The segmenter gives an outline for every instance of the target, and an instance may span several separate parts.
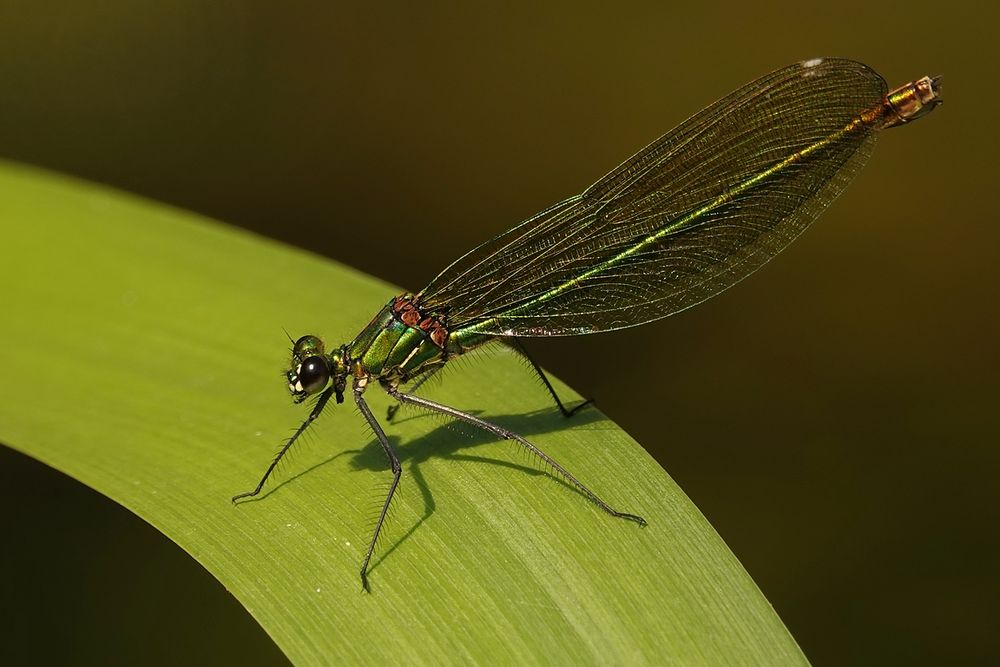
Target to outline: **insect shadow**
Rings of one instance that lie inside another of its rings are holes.
[[[445,421],[431,431],[412,440],[403,440],[397,436],[387,434],[403,468],[403,480],[411,479],[419,490],[423,503],[423,513],[407,531],[381,552],[371,566],[369,572],[373,571],[401,545],[415,533],[437,508],[431,488],[420,468],[420,464],[434,457],[450,460],[485,464],[503,467],[525,474],[545,477],[586,498],[573,486],[557,475],[548,470],[545,464],[515,442],[501,440],[492,434],[460,421]],[[578,428],[604,419],[603,414],[593,409],[580,411],[568,419],[555,409],[548,407],[531,412],[484,416],[481,411],[468,411],[528,438],[533,435]],[[366,447],[343,453],[354,454],[350,464],[353,469],[380,472],[390,475],[386,459],[374,437]],[[469,449],[484,445],[497,445],[523,452],[526,463],[465,452]],[[439,419],[436,415],[411,410],[402,413],[385,428],[390,432],[394,425],[414,420]]]
[[[578,489],[548,469],[545,463],[513,441],[505,441],[488,432],[457,420],[443,420],[440,416],[414,409],[401,411],[391,422],[382,421],[384,430],[403,467],[403,483],[411,479],[419,490],[423,504],[423,513],[407,531],[399,537],[372,563],[370,571],[375,570],[383,561],[416,532],[436,510],[437,506],[430,486],[419,466],[432,457],[504,467],[522,473],[546,478],[586,498]],[[534,435],[565,430],[580,430],[588,424],[599,422],[605,418],[597,409],[583,409],[568,419],[553,407],[546,407],[535,411],[496,415],[470,410],[469,414],[482,417],[529,439]],[[376,438],[372,437],[364,447],[341,450],[307,468],[291,474],[247,502],[259,502],[306,475],[312,474],[329,464],[350,455],[349,466],[355,471],[364,470],[384,474],[388,483],[391,474],[386,458]],[[392,434],[394,427],[403,422],[436,420],[440,424],[423,435],[411,439]],[[500,446],[509,455],[512,450],[518,452],[522,462],[466,452],[482,445]]]

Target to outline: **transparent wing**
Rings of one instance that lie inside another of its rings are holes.
[[[473,326],[479,332],[498,335],[569,335],[624,328],[664,317],[712,297],[752,273],[792,241],[842,191],[867,160],[874,143],[886,90],[885,80],[865,65],[848,60],[818,59],[786,67],[754,81],[698,113],[638,153],[580,195],[560,203],[467,253],[434,279],[418,298],[431,309],[448,308],[451,329]]]

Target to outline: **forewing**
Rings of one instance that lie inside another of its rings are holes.
[[[887,89],[880,75],[854,61],[826,59],[796,64],[756,80],[708,107],[654,142],[581,194],[556,205],[471,251],[447,268],[419,296],[431,309],[448,306],[451,328],[474,326],[478,332],[500,335],[567,335],[623,328],[665,317],[713,296],[752,273],[792,241],[842,191],[867,160],[880,124],[874,121]]]

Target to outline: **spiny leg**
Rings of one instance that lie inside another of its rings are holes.
[[[408,387],[408,393],[413,393],[436,373],[444,367],[444,365],[440,365],[432,368],[417,379],[413,384]],[[387,412],[387,420],[392,421],[400,406],[400,404],[395,404],[388,407]]]
[[[632,521],[644,526],[646,522],[641,516],[618,511],[612,507],[586,486],[566,469],[537,447],[515,432],[456,409],[433,401],[406,393],[399,392],[397,388],[387,388],[388,393],[399,402],[415,405],[462,420],[506,440],[514,440],[537,456],[573,485],[589,499],[610,515]]]
[[[541,381],[556,404],[563,416],[568,418],[574,415],[583,408],[594,403],[593,399],[585,399],[571,409],[566,408],[543,370],[530,354],[518,338],[511,337],[503,339],[503,342],[520,355],[528,362]],[[434,368],[419,378],[407,388],[407,394],[415,394],[419,387],[445,366],[441,365]],[[388,406],[387,413],[387,418],[390,422],[397,414],[400,404]]]
[[[562,402],[554,388],[541,367],[532,357],[527,351],[520,339],[514,337],[504,338],[504,342],[526,359],[530,364],[554,400],[557,406],[564,416],[568,418],[572,416],[581,409],[593,403],[593,399],[586,399],[571,409],[567,409]]]
[[[234,503],[243,498],[255,496],[259,494],[267,480],[282,458],[296,441],[315,419],[317,419],[334,392],[334,387],[332,386],[321,394],[317,402],[307,418],[280,450],[269,466],[258,484],[254,490],[238,494],[232,497],[232,502]]]
[[[360,575],[364,591],[369,591],[367,576],[367,569],[372,556],[391,501],[399,483],[401,475],[401,465],[386,436],[362,396],[363,386],[354,385],[354,397],[359,409],[373,430],[387,457],[393,473],[393,479],[377,521],[371,541],[361,567]]]

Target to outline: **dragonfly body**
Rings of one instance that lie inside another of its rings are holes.
[[[584,334],[634,326],[671,315],[723,291],[759,268],[801,233],[842,190],[865,163],[881,130],[914,121],[939,105],[938,80],[925,77],[888,92],[883,78],[866,66],[849,60],[814,59],[784,68],[748,84],[703,110],[626,161],[583,193],[555,205],[460,257],[420,292],[393,297],[353,341],[328,352],[318,336],[304,336],[295,342],[286,380],[295,402],[319,395],[311,413],[268,468],[256,489],[233,498],[257,495],[278,461],[333,397],[342,402],[351,377],[351,393],[387,455],[394,476],[360,572],[367,589],[367,567],[401,473],[399,461],[362,395],[374,380],[396,400],[465,421],[526,448],[606,513],[644,525],[642,517],[616,510],[545,453],[515,433],[470,414],[413,394],[424,380],[454,358],[499,338],[519,348],[519,338]]]

